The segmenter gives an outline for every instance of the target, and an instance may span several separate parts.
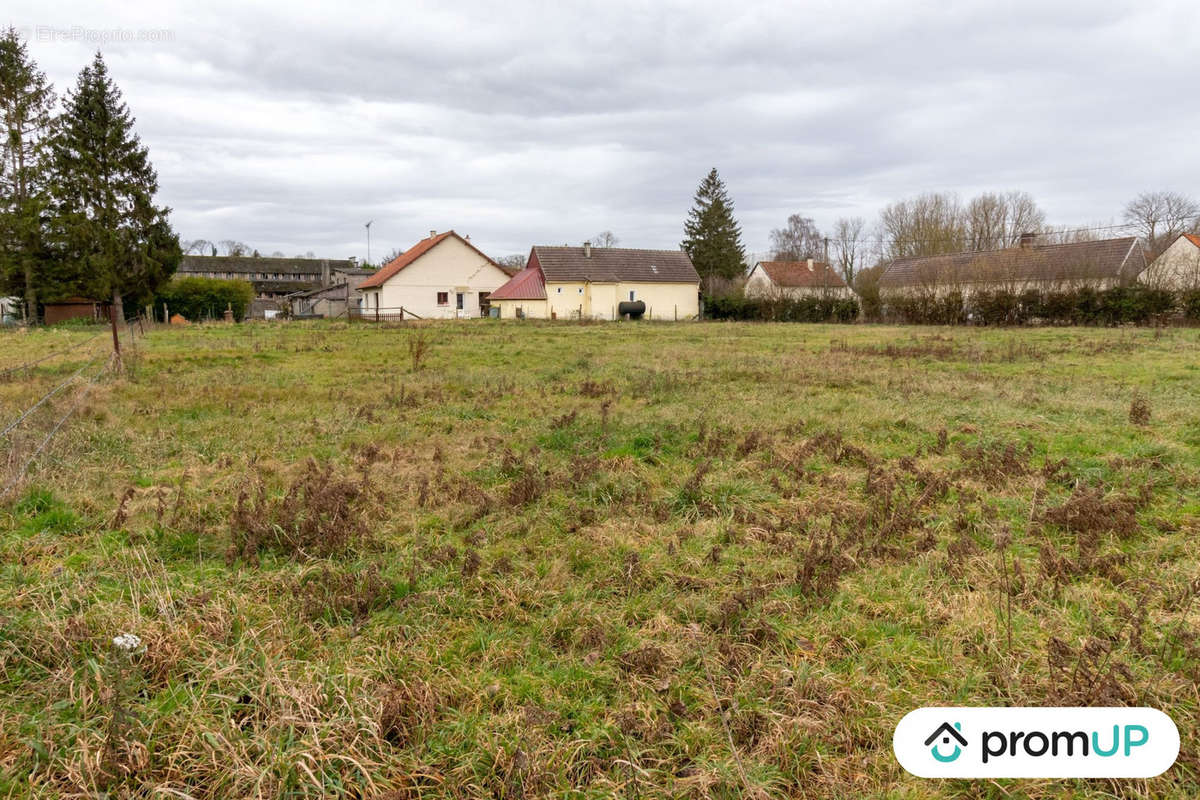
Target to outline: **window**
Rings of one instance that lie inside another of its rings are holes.
[[[558,294],[561,294],[562,292],[562,287],[558,287],[556,290]]]
[[[582,295],[584,291],[583,287],[579,287],[577,291],[578,291],[578,294]]]
[[[460,311],[464,309],[465,299],[465,293],[456,293],[456,308]]]
[[[437,305],[444,306],[449,304],[448,296],[448,292],[437,292]]]
[[[629,301],[631,302],[635,301],[635,292],[634,290],[630,290],[629,295]]]

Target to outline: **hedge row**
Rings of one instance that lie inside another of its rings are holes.
[[[981,291],[965,296],[957,291],[938,296],[885,295],[882,299],[883,315],[886,320],[916,324],[952,324],[1019,325],[1035,323],[1059,325],[1099,325],[1140,324],[1180,317],[1200,322],[1200,291],[1175,292],[1138,286],[1100,290],[1089,288],[1051,291],[1031,290],[1019,293],[1003,291]]]
[[[709,319],[790,322],[853,322],[858,318],[860,309],[857,299],[818,297],[787,298],[783,297],[747,297],[739,292],[716,296],[704,296],[704,316]]]
[[[236,320],[244,319],[254,297],[253,286],[246,280],[229,280],[200,277],[182,277],[174,279],[160,289],[155,298],[155,308],[156,316],[165,301],[171,315],[180,314],[191,322],[206,319],[222,319],[226,307],[231,307]]]

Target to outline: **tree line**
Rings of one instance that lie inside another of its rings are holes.
[[[119,313],[125,298],[141,305],[174,273],[181,257],[179,241],[169,222],[169,209],[156,203],[158,180],[147,150],[134,131],[134,120],[99,51],[81,71],[74,87],[68,90],[59,112],[56,91],[28,54],[24,42],[12,27],[0,35],[0,110],[4,131],[0,154],[0,293],[23,297],[27,315],[35,317],[40,302],[78,295],[111,301]]]
[[[870,292],[881,271],[894,259],[1000,249],[1017,246],[1023,233],[1036,233],[1039,243],[1059,243],[1134,234],[1142,238],[1148,261],[1155,259],[1183,232],[1200,232],[1200,202],[1176,191],[1142,192],[1122,209],[1123,225],[1075,229],[1047,225],[1046,214],[1027,191],[984,192],[964,202],[952,192],[931,192],[896,201],[884,207],[872,226],[862,217],[839,217],[828,231],[822,232],[811,217],[798,212],[789,216],[783,226],[770,231],[770,261],[800,261],[810,258],[828,263],[859,293]],[[731,197],[715,167],[701,181],[684,226],[683,249],[688,253],[710,292],[734,287],[747,271],[746,254]],[[1124,234],[1105,231],[1104,227],[1124,230]]]

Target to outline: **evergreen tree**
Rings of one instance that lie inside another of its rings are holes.
[[[96,299],[111,298],[120,318],[125,297],[142,304],[149,301],[156,289],[172,276],[182,257],[179,241],[168,220],[169,209],[153,204],[158,180],[147,151],[133,130],[134,120],[109,74],[100,52],[81,72],[74,90],[68,94],[65,111],[52,145],[53,162],[51,236],[62,286]]]
[[[733,215],[733,205],[716,168],[713,168],[701,183],[696,193],[694,205],[685,224],[685,238],[682,244],[702,278],[720,277],[730,279],[743,275],[745,254],[740,238],[740,228]]]
[[[36,316],[39,289],[44,276],[41,266],[46,260],[44,229],[48,200],[46,180],[55,95],[45,75],[29,57],[24,43],[12,27],[0,34],[0,123],[3,127],[0,145],[0,295],[23,295],[28,315]]]

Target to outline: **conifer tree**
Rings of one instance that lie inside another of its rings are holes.
[[[741,276],[745,270],[744,264],[745,254],[740,238],[740,228],[733,215],[733,205],[716,168],[713,168],[701,183],[696,193],[694,205],[685,224],[685,238],[682,244],[702,278],[720,277],[730,279]]]
[[[168,220],[169,208],[156,206],[154,200],[158,187],[157,176],[149,160],[148,150],[133,131],[134,121],[99,52],[91,63],[81,71],[75,89],[67,94],[66,106],[52,145],[52,192],[51,239],[61,283],[88,297],[110,299],[120,320],[125,297],[140,303],[148,301],[158,287],[172,276],[182,257],[179,241]]]
[[[46,259],[44,230],[47,197],[48,146],[52,129],[55,94],[45,75],[29,57],[24,42],[12,27],[0,34],[0,123],[3,139],[0,143],[0,295],[23,295],[28,316],[36,316],[39,288],[45,276],[40,268]]]

